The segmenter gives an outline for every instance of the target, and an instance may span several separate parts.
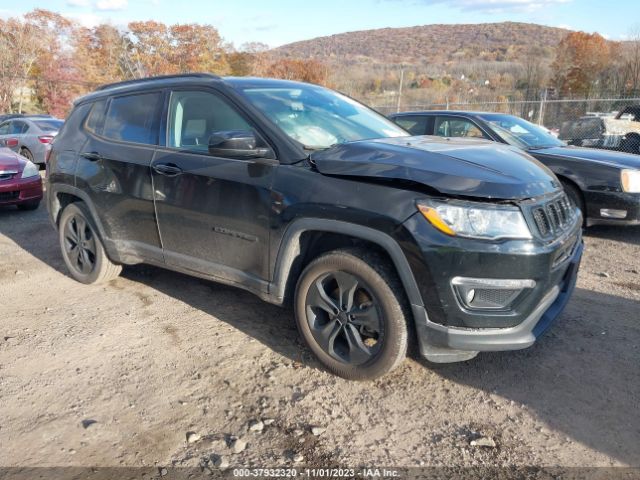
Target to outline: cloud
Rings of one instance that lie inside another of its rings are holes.
[[[67,5],[73,7],[86,7],[90,5],[90,1],[88,0],[67,0]]]
[[[486,13],[515,12],[528,12],[564,3],[568,3],[573,0],[457,0],[454,5],[460,10],[477,11]],[[451,7],[452,3],[448,0],[413,0],[417,3],[429,5],[434,4],[446,4]]]
[[[97,0],[95,3],[95,9],[102,11],[108,11],[123,10],[127,8],[128,4],[128,0]]]

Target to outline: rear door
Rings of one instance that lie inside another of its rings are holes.
[[[252,131],[264,143],[260,134],[249,119],[228,99],[214,89],[189,89],[172,91],[167,109],[166,144],[159,148],[152,165],[152,171],[158,224],[167,263],[245,285],[255,290],[264,290],[268,276],[269,254],[269,225],[271,202],[271,186],[278,164],[276,160],[227,158],[209,155],[208,142],[213,133],[225,131]]]
[[[429,116],[425,115],[404,115],[393,118],[395,123],[396,123],[413,135],[418,136],[425,135],[429,134],[428,130]]]
[[[88,139],[79,155],[76,177],[77,186],[89,193],[104,226],[108,237],[115,242],[120,252],[134,258],[147,258],[162,262],[163,258],[155,217],[153,193],[150,166],[158,142],[160,121],[164,96],[164,91],[150,91],[114,97],[96,102],[85,124]]]
[[[434,127],[434,135],[444,137],[460,137],[490,140],[492,139],[483,132],[481,128],[471,120],[463,117],[443,115],[439,115],[435,118]]]

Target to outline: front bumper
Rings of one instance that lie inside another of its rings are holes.
[[[404,224],[413,242],[403,242],[405,252],[422,298],[422,304],[411,303],[421,354],[429,360],[441,363],[466,360],[475,357],[479,351],[517,350],[529,347],[560,314],[573,292],[583,250],[581,219],[577,216],[571,228],[549,243],[539,238],[523,241],[511,240],[491,242],[447,236],[440,233],[419,216],[413,216]],[[482,283],[491,281],[504,290],[496,296],[486,295]],[[503,307],[486,310],[493,300],[504,301]],[[479,303],[469,290],[475,288],[476,299],[482,293]],[[460,283],[472,286],[460,290]],[[517,291],[517,284],[525,288]]]
[[[28,203],[33,203],[41,201],[43,197],[42,179],[38,176],[24,179],[12,179],[0,182],[0,205],[16,205]]]
[[[587,211],[587,225],[590,226],[600,224],[623,225],[640,225],[640,194],[635,193],[617,192],[591,192],[585,192],[586,207]],[[611,213],[621,212],[613,218]]]
[[[539,304],[523,322],[516,326],[505,328],[469,328],[449,327],[431,322],[426,318],[424,322],[416,322],[421,354],[429,360],[442,363],[456,361],[468,360],[483,351],[500,351],[524,349],[533,345],[537,338],[545,332],[561,314],[568,302],[575,288],[579,268],[584,247],[581,239],[576,247],[560,282],[549,290]]]

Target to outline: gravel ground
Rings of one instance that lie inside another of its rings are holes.
[[[559,322],[532,348],[518,352],[482,354],[470,362],[434,367],[420,360],[409,360],[393,374],[373,383],[351,383],[325,373],[300,343],[291,311],[266,304],[247,292],[146,266],[126,268],[122,277],[105,286],[82,286],[66,275],[53,229],[43,207],[33,213],[0,208],[0,466],[196,466],[202,463],[268,467],[291,465],[328,466],[390,465],[465,466],[640,466],[640,228],[597,227],[586,232],[586,251],[576,293]]]

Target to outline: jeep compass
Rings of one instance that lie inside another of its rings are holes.
[[[108,85],[78,100],[53,146],[47,168],[47,203],[52,221],[58,230],[62,256],[71,276],[87,285],[116,278],[123,265],[146,263],[247,289],[270,303],[293,305],[299,333],[327,370],[349,379],[372,379],[388,372],[401,363],[413,338],[423,356],[434,362],[468,361],[480,352],[528,348],[560,314],[572,294],[583,249],[580,211],[571,204],[553,173],[520,149],[479,140],[412,136],[391,121],[346,96],[318,86],[289,81],[247,78],[220,78],[202,73],[137,80]]]

